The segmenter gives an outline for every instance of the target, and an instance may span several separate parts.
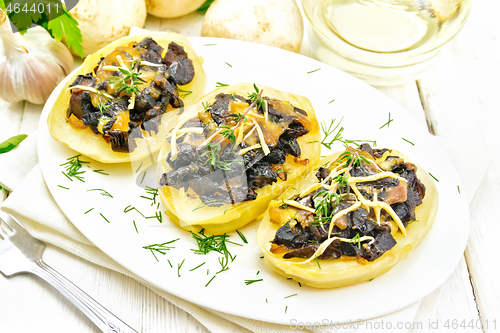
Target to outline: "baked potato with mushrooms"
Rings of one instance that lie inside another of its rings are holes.
[[[362,145],[360,149],[349,148],[344,152],[333,154],[320,161],[314,171],[294,189],[290,188],[276,200],[272,201],[259,227],[257,234],[258,244],[264,255],[266,263],[280,274],[312,287],[323,288],[340,287],[368,281],[386,272],[406,257],[418,246],[433,224],[438,207],[438,195],[435,185],[430,177],[423,169],[408,161],[406,157],[395,150],[383,149],[372,149],[367,145]]]
[[[276,198],[289,187],[294,187],[296,183],[320,157],[319,128],[312,105],[305,97],[250,83],[242,83],[218,89],[210,93],[184,113],[172,131],[159,156],[158,167],[160,199],[167,208],[166,213],[172,221],[189,230],[205,229],[211,233],[222,233],[234,230],[254,220],[265,211],[270,200]]]
[[[145,35],[127,36],[112,43],[86,58],[74,77],[68,81],[53,106],[48,118],[48,128],[53,138],[82,154],[104,163],[118,163],[138,160],[161,148],[169,122],[175,122],[179,113],[178,109],[193,103],[204,94],[206,83],[206,75],[202,66],[203,59],[198,57],[187,38],[176,33],[153,33]]]

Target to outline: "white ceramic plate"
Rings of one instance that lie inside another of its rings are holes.
[[[454,270],[465,248],[469,229],[467,204],[456,188],[461,184],[453,165],[435,138],[401,107],[373,88],[342,72],[312,59],[278,49],[245,42],[209,38],[190,38],[196,50],[205,60],[204,67],[208,76],[208,91],[214,89],[217,82],[232,84],[246,81],[259,83],[306,96],[311,100],[320,122],[343,117],[344,137],[350,139],[377,140],[377,147],[392,147],[406,154],[439,179],[437,183],[440,199],[439,209],[434,226],[418,248],[408,258],[386,274],[369,282],[339,289],[321,290],[306,287],[277,275],[264,265],[255,237],[258,224],[254,222],[241,230],[249,243],[242,246],[230,245],[229,250],[237,258],[229,264],[229,270],[216,274],[220,269],[219,254],[199,255],[191,251],[197,246],[190,234],[174,225],[164,216],[162,224],[155,218],[144,219],[137,211],[148,217],[154,216],[158,206],[140,196],[150,196],[145,191],[144,186],[156,187],[155,165],[104,165],[83,156],[82,160],[91,161],[90,165],[83,168],[85,182],[69,181],[62,173],[63,167],[59,165],[77,153],[52,139],[48,132],[46,121],[48,113],[63,84],[56,88],[44,109],[39,127],[38,146],[39,158],[45,180],[58,205],[75,226],[95,245],[117,262],[153,285],[182,298],[205,307],[240,316],[274,323],[289,324],[311,322],[329,323],[372,318],[400,309],[422,298],[438,287]],[[157,260],[144,246],[179,239],[165,255],[156,254]],[[389,127],[380,128],[388,119],[389,112],[394,120]],[[240,237],[233,232],[230,239],[242,244]],[[263,280],[246,286],[244,280]],[[114,197],[102,196],[100,189],[105,190]],[[129,204],[138,209],[125,213]],[[95,173],[102,168],[107,175]]]

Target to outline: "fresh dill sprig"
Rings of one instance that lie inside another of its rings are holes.
[[[223,130],[219,132],[221,133],[220,134],[233,144],[236,140],[236,136],[234,132],[230,127],[226,125],[224,125],[216,127]]]
[[[167,254],[166,253],[166,251],[168,251],[176,247],[170,246],[168,245],[171,244],[179,240],[181,238],[178,238],[173,240],[162,243],[155,244],[151,244],[146,246],[143,246],[143,249],[154,251],[163,255]]]
[[[340,162],[342,162],[347,165],[360,166],[362,166],[363,162],[368,163],[366,164],[371,164],[371,162],[365,157],[360,155],[356,155],[350,152],[346,151],[341,154],[337,160]]]
[[[192,95],[192,91],[186,90],[184,90],[178,87],[177,90],[178,88],[178,90],[181,94],[178,95],[182,98],[184,98],[190,95],[191,93]]]
[[[215,169],[228,170],[232,169],[230,163],[220,159],[219,152],[221,148],[220,145],[216,144],[208,144],[207,147],[209,149],[200,156],[203,157],[208,156],[207,159],[204,164],[210,163],[209,164]]]
[[[73,156],[67,159],[68,162],[66,162],[60,165],[64,167],[66,171],[67,172],[62,172],[66,177],[72,181],[73,181],[72,177],[73,178],[77,179],[82,182],[85,182],[83,177],[82,175],[86,172],[80,169],[85,165],[83,164],[87,164],[91,162],[80,160],[80,158],[81,154]]]
[[[209,112],[210,103],[208,102],[202,102],[202,105],[204,109],[204,112]]]
[[[263,281],[263,279],[258,279],[254,280],[244,280],[244,283],[247,285],[253,284],[254,283]]]
[[[234,119],[233,120],[238,123],[239,122],[242,120],[244,122],[248,121],[247,120],[247,116],[240,113],[236,113],[238,114],[234,115]]]
[[[161,223],[162,223],[162,216],[161,211],[156,211],[154,216],[149,216],[144,218],[146,219],[150,219],[155,218]]]
[[[113,198],[113,197],[110,193],[103,189],[89,189],[91,190],[87,190],[87,192],[94,191],[100,191],[102,196],[107,196]]]
[[[122,76],[115,76],[111,77],[108,81],[117,87],[119,93],[123,93],[127,95],[138,94],[140,93],[139,85],[141,85],[146,82],[146,81],[139,76],[143,74],[140,72],[134,72],[132,71],[135,66],[137,62],[133,61],[128,69],[123,68],[118,66],[118,70],[124,75]]]
[[[351,243],[357,243],[358,249],[361,249],[360,234],[358,233],[348,242]]]
[[[320,125],[321,125],[321,129],[323,133],[323,138],[321,142],[322,145],[331,150],[334,143],[338,141],[343,143],[342,131],[343,132],[344,131],[344,127],[340,126],[343,119],[343,118],[337,123],[339,124],[335,124],[337,118],[333,118],[327,128],[326,122],[322,122]],[[330,136],[333,135],[332,139]]]
[[[254,101],[257,108],[258,109],[263,109],[265,105],[265,101],[262,98],[262,90],[261,90],[257,87],[255,83],[253,85],[255,92],[250,93],[252,94],[248,94],[248,95],[249,100],[253,103]]]

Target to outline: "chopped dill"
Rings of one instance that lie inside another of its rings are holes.
[[[409,143],[413,146],[415,146],[415,144],[408,140],[404,138],[402,138],[403,140]]]
[[[253,284],[254,283],[263,281],[263,279],[258,279],[254,280],[246,280],[243,282],[247,285]]]
[[[300,282],[298,282],[299,287],[302,287]]]
[[[90,209],[83,214],[86,214],[93,210],[95,208],[92,208]]]
[[[216,88],[219,88],[228,86],[228,84],[225,84],[220,82],[216,82]]]
[[[297,294],[290,294],[292,295],[285,296],[284,299],[292,297],[297,296]]]
[[[230,63],[225,62],[225,64],[232,68],[232,65],[228,64]]]
[[[158,195],[158,189],[147,186],[145,188],[146,193],[150,195],[152,197],[142,196],[139,197],[152,201],[151,206],[155,205],[157,203],[156,199]]]
[[[244,235],[240,232],[241,231],[236,230],[237,233],[245,244],[248,244],[248,242]]]
[[[214,43],[210,44],[203,44],[203,46],[213,46],[217,45],[217,43]]]
[[[460,192],[460,188],[457,184],[458,193],[461,194]]]
[[[135,226],[136,233],[138,233],[138,231],[135,220],[133,220],[134,228]]]
[[[143,161],[141,161],[141,163],[135,172],[136,173],[139,171],[143,164]]]
[[[216,276],[215,274],[207,283],[205,286],[206,287],[209,285]]]
[[[437,182],[439,182],[439,180],[433,175],[429,172],[429,175]]]
[[[68,190],[69,190],[69,188],[59,185],[58,186],[58,187]]]
[[[313,73],[320,70],[322,68],[317,68],[317,69],[307,72],[307,74]]]
[[[171,268],[173,268],[173,267],[169,259],[167,259],[168,262]]]
[[[388,121],[379,128],[380,129],[381,129],[386,126],[389,127],[390,123],[394,120],[391,118],[391,115],[389,111],[389,117]]]
[[[98,191],[102,192],[100,194],[103,196],[107,196],[113,198],[113,196],[108,192],[103,189],[89,189],[91,190],[87,190],[87,192],[94,191]]]
[[[318,258],[319,257],[315,257],[317,264],[319,268],[320,270],[321,268],[320,264]]]
[[[100,170],[93,170],[93,172],[94,172],[105,175],[110,175],[107,173],[105,173],[103,169],[98,169]]]
[[[130,206],[132,205],[128,205],[124,210],[124,213],[127,213],[133,210],[136,210],[139,214],[145,218],[145,216],[138,210],[136,209],[138,208],[132,207]]]
[[[107,223],[110,223],[110,221],[101,213],[99,213]]]
[[[146,175],[146,170],[143,174],[140,184],[142,184],[144,179]]]
[[[327,104],[330,104],[336,100],[334,99],[332,100]]]
[[[288,306],[286,306],[285,309],[285,313],[287,313]]]
[[[77,179],[82,182],[85,182],[82,175],[86,172],[85,171],[81,171],[83,164],[87,164],[91,162],[80,160],[81,153],[72,157],[68,158],[66,162],[60,165],[60,166],[64,166],[65,170],[66,168],[66,173],[62,172],[66,177],[72,181],[73,181],[72,177],[73,178]]]
[[[205,262],[203,262],[203,263],[199,265],[194,268],[193,268],[188,271],[193,271],[197,269],[205,264]]]
[[[226,204],[223,202],[219,202],[215,200],[210,200],[208,201],[207,201],[201,205],[192,210],[194,211],[207,207],[220,206]]]
[[[182,276],[180,274],[180,270],[185,260],[184,258],[183,260],[179,265],[178,263],[177,271],[178,277]]]
[[[158,244],[152,244],[145,246],[142,247],[145,249],[146,249],[157,252],[163,255],[165,255],[167,251],[172,249],[176,247],[171,246],[167,246],[179,240],[181,238],[178,238],[173,240]]]
[[[162,222],[162,216],[161,211],[156,211],[154,216],[149,216],[144,218],[147,219],[151,219],[156,218],[161,224]]]

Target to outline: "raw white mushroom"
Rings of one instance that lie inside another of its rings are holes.
[[[206,0],[146,0],[147,9],[148,13],[158,17],[167,18],[172,18],[182,16],[192,12],[199,8]]]
[[[143,28],[147,14],[145,0],[129,0],[125,1],[119,0],[79,0],[78,4],[70,11],[74,18],[78,21],[83,37],[83,41],[84,55],[86,56],[95,52],[118,38],[128,35],[131,27],[136,27]]]
[[[201,35],[208,37],[219,37],[249,41],[272,46],[295,52],[299,52],[303,36],[303,23],[301,14],[295,0],[245,0],[241,1],[227,0],[216,0],[210,7],[205,16],[202,27]]]

